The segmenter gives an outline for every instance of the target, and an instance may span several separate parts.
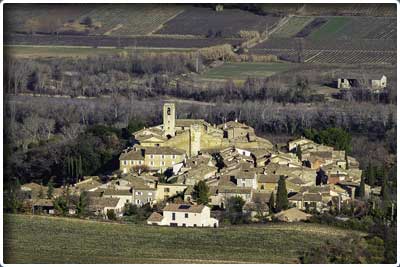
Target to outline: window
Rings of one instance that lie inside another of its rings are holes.
[[[189,217],[187,212],[186,214],[185,212],[185,218],[188,218]]]
[[[142,161],[140,159],[138,162],[139,165],[142,165]]]
[[[176,155],[173,155],[172,158],[175,159],[176,159]]]
[[[176,214],[174,213],[172,213],[172,220],[174,221],[176,218]]]
[[[164,188],[164,192],[170,192],[169,188]]]
[[[169,106],[167,109],[167,115],[171,115],[171,110]]]
[[[151,166],[154,166],[154,161],[151,161]]]
[[[133,159],[132,161],[131,159],[131,165],[135,164],[134,163]]]
[[[153,159],[154,157],[154,155],[150,155],[150,158]]]
[[[146,201],[151,202],[152,200],[152,198],[150,197],[146,199],[148,200]]]
[[[163,155],[161,157],[163,160],[165,156]]]
[[[162,166],[165,166],[165,162],[163,160],[161,163]]]
[[[128,164],[126,160],[124,161],[124,165],[127,165]]]

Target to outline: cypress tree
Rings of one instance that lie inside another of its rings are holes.
[[[380,195],[381,197],[383,202],[385,202],[389,201],[389,193],[388,189],[389,190],[387,182],[387,175],[384,175],[382,183]]]
[[[268,206],[269,208],[269,212],[272,213],[273,213],[275,209],[275,205],[274,192],[272,192],[269,200]]]
[[[359,195],[360,199],[364,199],[365,197],[365,182],[363,177],[363,175],[361,179],[360,186]]]
[[[43,182],[42,184],[41,182],[40,186],[40,190],[38,194],[38,196],[40,199],[44,198],[44,197]]]
[[[284,176],[280,176],[280,178],[278,184],[277,196],[276,207],[276,211],[279,212],[279,211],[287,209],[289,205],[288,201],[288,197],[287,192],[285,180]]]
[[[200,204],[206,204],[208,203],[209,195],[209,188],[205,181],[199,181],[197,185],[195,185],[194,190],[194,194],[196,198],[197,203]]]
[[[346,169],[347,171],[349,169],[349,165],[347,151],[345,151],[345,155]]]
[[[374,186],[375,184],[375,174],[372,166],[370,162],[367,167],[366,172],[367,181],[370,186]]]
[[[54,188],[53,183],[51,178],[48,184],[47,196],[50,200],[53,196]]]

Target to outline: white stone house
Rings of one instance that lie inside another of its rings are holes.
[[[147,224],[152,225],[176,226],[187,227],[218,227],[219,223],[217,219],[210,217],[210,208],[206,206],[202,205],[180,204],[174,204],[170,203],[163,210],[163,214],[155,212],[147,219]]]

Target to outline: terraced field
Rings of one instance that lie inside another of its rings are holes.
[[[179,38],[159,36],[148,36],[126,37],[100,36],[67,36],[61,35],[57,38],[51,35],[37,35],[14,34],[5,36],[5,43],[8,45],[24,45],[47,46],[74,46],[97,47],[146,47],[169,48],[200,48],[229,43],[228,44],[236,45],[242,42],[242,39],[230,38],[231,39],[223,38]]]
[[[342,16],[340,17],[315,17],[312,21],[306,22],[300,19],[300,23],[304,23],[304,28],[299,32],[299,27],[294,22],[290,23],[291,20],[297,21],[296,17],[292,17],[286,25],[281,29],[282,33],[275,34],[265,42],[261,43],[250,49],[250,53],[257,54],[273,54],[285,60],[294,61],[298,60],[298,56],[301,46],[303,57],[305,62],[316,63],[339,63],[350,64],[379,63],[396,64],[397,39],[396,28],[396,19],[385,17],[356,17]],[[300,35],[304,38],[293,38]],[[316,23],[317,20],[322,23]],[[297,31],[298,33],[293,35]]]
[[[89,12],[81,16],[79,20],[83,19],[85,17],[90,17],[93,21],[101,23],[101,27],[98,29],[93,31],[92,34],[121,35],[145,35],[157,30],[163,23],[182,12],[185,7],[184,5],[166,4],[107,4],[103,5],[99,5]]]
[[[210,8],[196,7],[189,7],[185,11],[166,23],[157,33],[164,34],[193,35],[197,35],[206,36],[211,32],[215,33],[220,32],[223,37],[237,37],[240,30],[265,32],[266,27],[270,28],[280,20],[280,17],[274,16],[260,16],[247,11],[236,9],[225,9],[221,12],[217,12]]]
[[[270,263],[297,263],[303,251],[314,249],[328,240],[335,241],[354,235],[364,235],[363,233],[315,224],[272,224],[264,225],[227,227],[215,229],[160,227],[140,225],[127,225],[112,223],[104,223],[74,219],[4,214],[4,262],[8,264],[15,263],[76,263],[132,263]]]
[[[73,21],[78,23],[88,16],[96,27],[89,28],[87,33],[91,34],[122,35],[146,35],[160,28],[163,23],[177,15],[185,9],[187,5],[167,4],[84,4],[80,5],[62,4],[53,5],[45,4],[30,4],[22,5],[8,4],[5,8],[6,27],[9,32],[30,32],[29,20],[34,18],[35,22],[33,25],[36,31],[46,33],[61,29],[65,23]]]
[[[311,33],[309,37],[313,40],[336,39],[340,40],[359,39],[396,39],[396,18],[385,18],[363,17],[331,17],[325,24]]]
[[[317,3],[313,4],[303,4],[299,3],[291,4],[285,4],[270,3],[266,4],[262,4],[262,8],[264,12],[269,13],[279,13],[284,15],[289,14],[303,15],[310,16],[317,16],[324,15],[328,16],[335,15],[360,16],[365,16],[396,17],[396,4],[382,4],[374,3],[370,4],[362,3],[358,4],[354,3],[325,3],[321,4]]]
[[[306,17],[292,16],[287,23],[273,34],[274,37],[283,38],[292,37],[298,33],[300,31],[309,23],[313,20],[313,17]]]
[[[75,19],[89,12],[93,9],[94,5],[84,4],[76,5],[78,4],[4,4],[4,30],[10,32],[24,32],[29,31],[26,24],[29,19],[36,19],[39,32],[40,31],[47,32],[53,29],[52,25],[59,23],[66,23],[68,20]]]

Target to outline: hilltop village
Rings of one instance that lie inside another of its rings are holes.
[[[290,141],[285,145],[275,145],[266,139],[257,136],[253,128],[237,120],[213,125],[202,119],[178,119],[175,103],[165,103],[163,107],[163,124],[137,131],[132,134],[132,144],[121,153],[119,170],[113,173],[108,182],[104,183],[97,177],[85,177],[68,189],[68,194],[78,197],[84,193],[88,198],[88,210],[91,214],[106,218],[117,218],[123,215],[126,205],[147,206],[154,212],[147,219],[147,224],[158,225],[197,227],[215,227],[219,226],[218,212],[230,208],[233,198],[242,202],[240,213],[245,214],[253,221],[276,219],[289,222],[309,219],[312,213],[321,213],[334,209],[339,209],[348,202],[354,201],[360,186],[362,172],[356,159],[329,146],[318,144],[303,137]],[[37,184],[31,183],[22,185],[22,191],[29,195],[33,212],[42,212],[54,214],[56,208],[52,199],[40,197],[47,188]],[[283,191],[287,198],[287,204],[282,207],[278,207],[279,190]],[[62,194],[66,189],[55,188],[52,193],[52,198]],[[69,214],[76,214],[77,206],[72,204],[67,207]],[[367,185],[363,185],[366,197],[373,193]]]

